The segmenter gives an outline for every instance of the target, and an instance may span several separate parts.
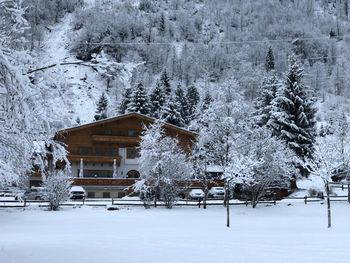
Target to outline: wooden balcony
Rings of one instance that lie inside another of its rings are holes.
[[[73,184],[76,185],[85,185],[104,186],[119,186],[128,187],[133,185],[137,180],[138,179],[118,178],[74,178],[73,180]]]
[[[83,159],[83,162],[103,163],[113,163],[115,159],[117,161],[115,162],[119,165],[121,161],[121,157],[119,156],[86,156],[74,154],[68,154],[68,160],[71,162],[80,162],[81,159]]]
[[[138,137],[117,136],[107,135],[92,135],[92,137],[93,141],[98,142],[118,143],[124,143],[137,144],[140,142],[140,138]]]

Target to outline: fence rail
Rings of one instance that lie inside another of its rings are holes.
[[[110,205],[121,206],[145,206],[144,202],[141,200],[116,199],[112,198],[106,199],[89,198],[79,201],[71,201],[65,202],[60,205],[65,206],[95,206],[106,207]],[[24,200],[20,201],[16,200],[0,200],[0,208],[22,208],[26,207],[31,204],[38,204],[39,207],[48,207],[48,201],[36,200]],[[275,205],[281,202],[285,202],[289,200],[303,200],[305,204],[309,203],[325,201],[326,197],[327,196],[321,197],[306,196],[304,197],[287,197],[283,199],[279,200],[263,200],[258,202],[258,204],[271,204]],[[203,206],[203,201],[181,199],[173,205],[176,206],[188,206],[199,207]],[[348,196],[346,195],[336,196],[332,195],[334,196],[330,196],[330,202],[348,202]],[[206,203],[207,206],[218,206],[224,204],[223,200],[217,199],[208,199]],[[231,206],[243,205],[247,206],[251,204],[251,201],[239,201],[230,199],[229,204]],[[165,203],[161,201],[157,201],[157,206],[165,206]],[[153,205],[153,202],[148,205]]]

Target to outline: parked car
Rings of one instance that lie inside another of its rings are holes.
[[[31,187],[31,189],[24,194],[24,198],[27,200],[42,200],[42,198],[40,192],[42,189],[42,187]]]
[[[9,192],[0,192],[0,201],[12,201],[17,200],[17,197],[13,194]]]
[[[192,199],[200,200],[204,198],[204,193],[202,189],[192,189],[191,191],[190,189],[189,196]]]
[[[225,194],[225,191],[223,187],[212,187],[209,191],[209,197],[220,199],[223,199]]]
[[[83,187],[79,186],[73,186],[72,188],[71,186],[70,193],[70,199],[84,199],[86,195],[86,192]]]

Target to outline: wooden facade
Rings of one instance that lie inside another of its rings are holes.
[[[70,128],[59,131],[55,134],[55,139],[60,141],[67,145],[68,156],[72,169],[72,175],[74,178],[74,184],[83,186],[93,197],[107,196],[107,188],[114,189],[111,193],[111,197],[120,197],[119,191],[133,184],[136,178],[139,173],[137,157],[137,148],[139,145],[141,134],[146,127],[155,121],[153,118],[137,113],[130,113],[123,115]],[[163,127],[166,136],[170,136],[178,139],[180,147],[189,154],[196,138],[196,134],[192,132],[170,124],[165,123]],[[93,196],[92,192],[101,193]]]

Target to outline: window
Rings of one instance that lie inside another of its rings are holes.
[[[86,197],[91,198],[95,198],[95,192],[88,192],[88,196]]]
[[[91,147],[80,147],[79,150],[80,155],[86,155],[84,156],[88,155],[92,155],[93,152]]]
[[[92,170],[84,169],[84,170],[83,174],[84,178],[112,178],[113,176],[113,171],[111,170]]]
[[[136,135],[136,131],[133,129],[129,129],[128,132],[128,136],[131,137],[135,137]]]
[[[104,129],[104,134],[107,135],[111,135],[112,133],[112,131],[108,129],[106,129],[105,131]]]
[[[127,174],[127,178],[133,178],[135,179],[140,177],[140,173],[136,170],[130,170]]]
[[[106,148],[106,155],[109,156],[116,156],[118,153],[118,149],[116,148]]]
[[[110,198],[110,192],[103,192],[103,198]]]
[[[139,157],[139,152],[138,148],[134,147],[128,147],[130,148],[126,148],[126,159],[135,159]]]
[[[95,154],[98,156],[113,156],[117,155],[117,149],[115,148],[110,147],[108,148],[104,148],[96,147],[95,150]]]

